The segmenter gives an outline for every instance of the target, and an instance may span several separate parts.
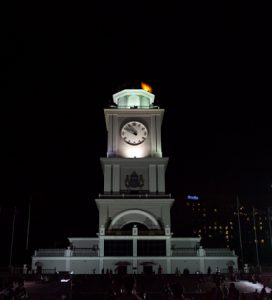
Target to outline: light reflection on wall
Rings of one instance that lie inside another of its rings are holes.
[[[147,148],[144,142],[143,144],[135,146],[129,145],[125,145],[127,144],[122,145],[121,149],[120,150],[120,154],[122,157],[133,158],[141,158],[149,156],[148,146]]]

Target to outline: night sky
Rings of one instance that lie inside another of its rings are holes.
[[[244,9],[241,3],[226,2],[224,6],[204,3],[200,4],[171,2],[153,5],[138,0],[134,6],[123,1],[107,3],[99,0],[100,4],[67,3],[63,4],[17,3],[16,14],[11,13],[4,27],[2,54],[3,62],[1,77],[3,85],[1,104],[2,118],[2,166],[3,175],[0,219],[2,242],[7,246],[1,257],[2,262],[8,262],[12,225],[13,207],[17,206],[14,240],[15,250],[14,261],[21,261],[25,245],[28,201],[32,203],[29,242],[30,250],[41,247],[63,246],[67,236],[95,236],[98,228],[98,213],[94,200],[103,190],[103,176],[99,158],[106,155],[107,135],[103,110],[111,103],[112,95],[132,83],[144,81],[152,86],[156,101],[165,112],[162,130],[163,154],[170,158],[166,175],[167,189],[176,199],[176,214],[172,216],[174,225],[178,228],[182,211],[178,204],[185,200],[186,194],[198,194],[203,200],[212,198],[219,202],[233,202],[238,193],[242,200],[263,209],[272,203],[271,174],[272,167],[271,112],[269,108],[271,93],[266,75],[268,71],[269,41],[266,37],[266,19],[250,18],[250,14],[255,8],[251,7]]]

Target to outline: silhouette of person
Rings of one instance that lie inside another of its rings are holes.
[[[225,284],[224,283],[222,287],[223,299],[228,299],[228,295],[229,291]]]
[[[183,293],[183,289],[182,285],[178,282],[175,283],[171,285],[171,286],[173,297],[174,300],[186,300],[187,298],[186,299]]]
[[[228,299],[233,300],[238,300],[240,296],[240,294],[239,290],[238,290],[233,282],[231,282],[229,286],[229,288]]]
[[[215,286],[212,291],[212,298],[210,299],[217,300],[223,300],[223,292],[220,286],[220,282],[218,281],[216,281]]]
[[[266,299],[267,295],[266,289],[264,285],[263,288],[261,290],[260,295],[260,299]]]
[[[123,283],[124,290],[124,294],[117,298],[117,300],[142,300],[136,293],[136,283],[133,277],[128,275],[128,276],[125,277]]]
[[[14,281],[8,281],[5,285],[5,286],[4,290],[0,293],[1,294],[3,295],[3,299],[6,300],[13,300],[14,298],[13,282]]]
[[[120,277],[119,279],[117,278],[113,278],[111,282],[111,287],[109,291],[107,300],[116,300],[119,296],[120,298],[121,292],[121,288]]]
[[[23,279],[19,279],[17,283],[17,286],[14,291],[14,300],[27,299],[28,297],[28,295],[24,285],[24,281]]]

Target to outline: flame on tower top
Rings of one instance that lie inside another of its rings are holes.
[[[152,87],[149,85],[143,82],[141,82],[141,88],[146,91],[152,93]]]

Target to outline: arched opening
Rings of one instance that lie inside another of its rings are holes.
[[[130,210],[126,210],[122,212],[117,214],[116,216],[112,218],[111,222],[109,225],[109,230],[124,230],[125,227],[129,230],[131,230],[132,229],[134,224],[138,225],[139,224],[138,230],[144,226],[144,230],[158,230],[162,229],[157,219],[151,214],[150,213],[143,210],[136,209],[132,209]]]
[[[141,223],[136,222],[133,222],[129,223],[125,225],[120,229],[123,231],[132,231],[132,228],[136,225],[139,231],[148,231],[148,227],[145,225]]]

